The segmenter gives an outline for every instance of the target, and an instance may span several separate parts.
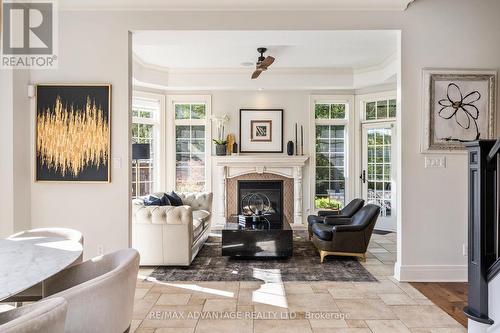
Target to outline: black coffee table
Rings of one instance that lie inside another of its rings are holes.
[[[255,223],[247,223],[244,225],[238,224],[238,217],[230,217],[222,230],[222,256],[241,257],[253,258],[258,257],[267,258],[288,257],[292,256],[293,246],[293,231],[288,222],[276,223],[259,222]]]

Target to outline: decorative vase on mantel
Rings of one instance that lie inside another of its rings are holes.
[[[227,148],[226,144],[217,144],[215,145],[216,149],[216,156],[226,156],[227,152]]]

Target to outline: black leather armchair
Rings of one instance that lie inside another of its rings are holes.
[[[336,224],[341,224],[350,223],[350,220],[345,220],[350,218],[363,207],[364,203],[363,199],[358,198],[354,199],[341,210],[339,211],[319,211],[317,215],[308,215],[308,224],[309,238],[312,239],[312,225],[316,223],[325,223],[333,225]]]
[[[368,204],[357,212],[352,218],[342,219],[343,224],[338,224],[316,223],[312,225],[312,231],[313,235],[312,240],[315,245],[318,249],[320,253],[321,263],[327,255],[354,256],[359,257],[363,260],[366,260],[366,252],[372,233],[380,212],[380,207],[372,204]]]

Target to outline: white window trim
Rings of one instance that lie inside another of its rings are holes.
[[[310,143],[310,176],[309,180],[310,188],[310,209],[313,215],[319,210],[315,206],[315,193],[316,171],[316,149],[315,145],[316,141],[316,124],[342,125],[346,126],[346,134],[345,141],[346,145],[345,154],[345,167],[344,171],[345,183],[345,202],[347,203],[353,198],[354,180],[353,174],[354,168],[354,126],[355,112],[354,95],[310,95],[309,123]],[[340,103],[345,103],[347,106],[346,119],[325,119],[315,120],[315,104],[327,103],[331,104]]]
[[[365,104],[369,102],[375,102],[389,100],[393,99],[397,101],[397,95],[396,91],[386,91],[384,92],[359,95],[356,96],[356,103],[359,108],[358,111],[358,115],[361,123],[373,123],[391,121],[395,121],[397,117],[390,117],[382,119],[366,120],[365,111]]]
[[[176,170],[175,163],[176,159],[175,152],[175,125],[205,125],[205,138],[206,142],[205,151],[205,180],[206,182],[205,191],[210,192],[212,191],[211,170],[211,124],[211,95],[167,95],[167,111],[166,116],[167,120],[166,125],[166,137],[170,139],[166,147],[167,155],[167,161],[170,161],[166,168],[166,188],[170,190],[175,189],[176,183]],[[187,103],[191,104],[202,103],[206,105],[206,119],[182,120],[175,120],[175,104],[180,103]]]
[[[356,119],[354,119],[355,127],[355,150],[357,153],[353,156],[354,166],[354,173],[359,176],[361,173],[363,160],[362,159],[363,150],[362,143],[362,130],[363,124],[393,123],[396,127],[397,122],[396,120],[399,116],[400,109],[398,104],[397,91],[393,90],[387,91],[358,95],[355,96],[355,108],[356,106],[355,115]],[[382,100],[388,100],[391,99],[396,99],[397,106],[396,109],[396,118],[392,118],[369,120],[365,120],[365,103]],[[354,187],[356,197],[362,197],[362,185],[360,181],[356,181]]]
[[[132,117],[132,123],[140,122],[146,124],[151,124],[155,125],[155,136],[158,141],[156,145],[155,154],[157,158],[155,162],[155,170],[153,187],[154,191],[161,191],[162,187],[165,182],[165,166],[166,154],[161,152],[165,152],[165,131],[163,130],[165,127],[165,95],[141,91],[133,90],[133,98],[139,98],[150,99],[159,101],[160,108],[158,116],[158,119],[136,117]]]

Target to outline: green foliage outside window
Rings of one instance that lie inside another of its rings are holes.
[[[315,207],[319,209],[339,209],[342,207],[342,203],[336,200],[331,199],[324,197],[315,197]]]
[[[323,103],[325,104],[316,104],[315,107],[315,118],[318,119],[345,119],[346,117],[346,105],[344,104],[329,104]]]

